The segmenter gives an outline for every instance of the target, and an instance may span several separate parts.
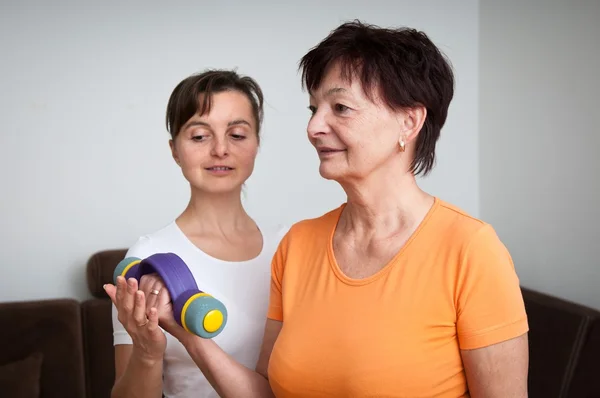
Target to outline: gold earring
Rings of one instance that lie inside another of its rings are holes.
[[[401,138],[399,141],[400,150],[401,152],[405,152],[405,143],[404,138]]]

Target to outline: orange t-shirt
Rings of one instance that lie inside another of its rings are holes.
[[[283,239],[273,259],[271,293],[268,318],[284,322],[273,349],[268,368],[269,381],[277,398],[305,397],[468,397],[468,388],[459,350],[483,347],[521,335],[529,330],[518,279],[510,255],[491,226],[436,198],[434,205],[408,242],[382,270],[368,278],[357,280],[346,277],[337,265],[332,247],[332,237],[344,205],[320,217],[295,224]]]

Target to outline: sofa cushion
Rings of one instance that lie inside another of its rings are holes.
[[[41,365],[40,384],[41,396],[45,398],[78,398],[85,397],[85,390],[81,313],[80,306],[77,301],[69,299],[0,303],[0,310],[0,339],[2,346],[0,353],[0,363],[11,363],[37,352],[43,353],[43,361]]]
[[[125,249],[114,249],[97,252],[89,258],[86,270],[87,270],[87,277],[88,289],[93,296],[97,298],[109,298],[102,286],[107,283],[113,283],[113,272],[118,263],[125,257],[127,250]]]
[[[26,357],[6,364],[0,365],[0,393],[4,396],[14,398],[40,398],[40,386],[41,366],[43,359],[43,354],[38,351]]]

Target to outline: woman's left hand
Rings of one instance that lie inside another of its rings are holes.
[[[157,308],[159,321],[164,318],[173,317],[172,313],[173,313],[171,297],[161,277],[157,273],[143,275],[140,279],[139,288],[144,294],[146,298],[146,311],[149,312],[151,308]]]
[[[147,298],[147,311],[154,307],[158,309],[158,320],[161,328],[185,344],[185,339],[191,337],[191,334],[186,331],[178,324],[174,318],[172,300],[163,280],[159,275],[154,273],[145,275],[140,278],[139,290],[142,290]]]

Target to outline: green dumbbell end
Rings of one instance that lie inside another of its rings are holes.
[[[227,321],[227,311],[224,305],[218,300],[211,296],[202,294],[192,297],[188,304],[184,315],[186,328],[191,332],[201,337],[209,339],[218,335],[223,329]]]
[[[119,262],[115,269],[113,273],[113,283],[116,284],[116,280],[119,275],[125,276],[130,269],[134,266],[141,262],[141,259],[136,257],[127,257]]]

